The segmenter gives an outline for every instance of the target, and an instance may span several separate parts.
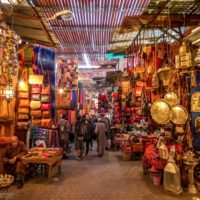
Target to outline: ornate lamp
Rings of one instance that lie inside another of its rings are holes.
[[[3,92],[5,97],[6,97],[7,102],[10,102],[14,96],[14,89],[11,85],[7,85],[4,90],[4,92]]]
[[[177,194],[181,194],[183,190],[182,190],[181,186],[180,171],[179,167],[176,164],[174,159],[175,151],[175,146],[172,146],[170,152],[170,156],[167,164],[164,169],[164,179],[163,183],[164,185],[164,189],[172,193]]]
[[[174,72],[175,71],[168,66],[166,65],[162,68],[161,68],[157,71],[158,75],[162,81],[163,82],[163,86],[166,88],[169,86],[172,75],[173,77]]]

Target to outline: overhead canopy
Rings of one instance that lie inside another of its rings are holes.
[[[136,36],[140,32],[143,38],[145,44],[149,44],[162,38],[166,37],[165,35],[169,36],[173,40],[181,41],[179,38],[183,37],[184,32],[187,30],[185,27],[197,26],[199,24],[200,14],[200,1],[196,0],[161,0],[159,1],[155,0],[151,0],[147,8],[145,9],[143,14],[139,16],[132,15],[128,15],[124,17],[123,21],[120,28],[119,28],[118,32],[114,31],[112,39],[109,46],[109,52],[122,52],[126,51],[128,47]],[[132,34],[133,38],[129,38],[130,34]]]
[[[150,0],[125,0],[121,1],[111,0],[69,0],[65,1],[55,0],[47,1],[49,0],[34,0],[34,5],[39,8],[41,8],[47,18],[51,17],[57,12],[63,9],[67,9],[71,10],[75,17],[70,21],[54,20],[50,20],[50,24],[55,33],[59,40],[62,45],[59,49],[57,53],[64,56],[73,57],[78,57],[80,61],[84,62],[83,58],[83,54],[86,54],[91,64],[93,64],[100,60],[104,60],[107,49],[114,29],[119,27],[124,17],[128,15],[140,15],[148,4]]]
[[[55,47],[60,44],[55,35],[48,23],[38,8],[37,12],[31,7],[27,5],[17,5],[1,4],[1,8],[3,12],[3,19],[5,19],[5,21],[23,40],[31,43],[42,44],[48,46]],[[10,12],[7,12],[9,8]]]

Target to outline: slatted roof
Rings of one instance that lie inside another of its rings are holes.
[[[82,54],[86,53],[91,63],[93,63],[100,60],[104,60],[105,54],[108,48],[109,43],[112,37],[112,32],[121,25],[122,20],[126,16],[141,15],[143,11],[148,5],[150,0],[64,0],[33,0],[32,4],[43,11],[46,17],[48,18],[55,14],[57,11],[61,11],[63,9],[70,9],[74,14],[73,20],[69,21],[50,20],[49,22],[52,28],[60,42],[61,46],[57,52],[58,54],[70,57],[77,57],[82,60]]]

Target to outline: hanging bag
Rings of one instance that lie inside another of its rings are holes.
[[[41,92],[41,85],[32,85],[31,93],[34,94],[40,94]]]
[[[31,109],[36,110],[41,108],[41,102],[39,101],[32,100],[30,104]]]
[[[30,105],[30,100],[28,99],[20,99],[19,103],[19,107],[29,107]]]
[[[44,76],[43,75],[35,74],[30,74],[29,77],[29,84],[34,85],[42,85],[43,83]],[[40,61],[41,68],[43,71],[43,67],[42,64],[41,59],[39,59]],[[34,60],[33,67],[32,66],[33,69],[36,68],[34,63],[36,62]],[[35,59],[36,61],[36,56]]]
[[[29,93],[27,92],[19,92],[18,94],[18,98],[23,99],[28,99],[29,97]]]
[[[51,109],[51,104],[49,103],[42,103],[41,108],[42,111],[49,110]]]

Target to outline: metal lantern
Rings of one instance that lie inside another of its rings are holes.
[[[7,88],[4,89],[4,96],[5,96],[7,101],[13,100],[12,99],[14,95],[14,88],[10,85],[9,85],[5,87]]]
[[[169,67],[166,65],[162,68],[161,68],[157,71],[158,75],[162,82],[164,87],[168,87],[172,76],[174,74],[174,70],[173,70]]]
[[[170,157],[167,164],[164,169],[164,179],[163,183],[164,185],[164,189],[168,191],[173,193],[178,194],[182,193],[183,190],[182,190],[181,186],[180,171],[179,167],[175,164],[175,161],[173,157],[174,157],[175,153],[175,147],[174,145],[171,149],[170,153]]]

